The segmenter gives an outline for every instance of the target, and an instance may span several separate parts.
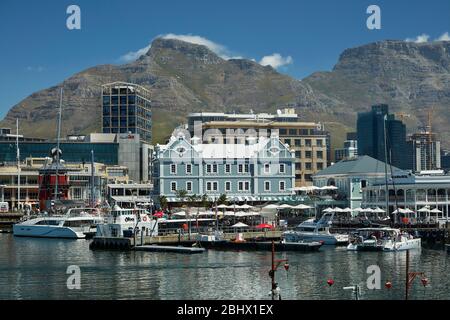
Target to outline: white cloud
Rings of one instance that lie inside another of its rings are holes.
[[[429,41],[430,36],[424,33],[414,38],[408,38],[404,41],[410,42],[421,43],[425,43]]]
[[[450,37],[449,32],[445,32],[445,33],[441,35],[438,39],[435,40],[437,41],[450,41]]]
[[[231,59],[238,59],[243,57],[233,55],[229,49],[225,46],[214,42],[206,38],[200,36],[194,35],[179,35],[170,33],[168,34],[158,36],[164,39],[174,39],[205,46],[215,53],[220,57],[226,60]]]
[[[186,34],[176,34],[170,33],[160,35],[154,38],[170,39],[174,39],[205,46],[222,58],[226,60],[233,59],[243,59],[244,57],[236,54],[225,46],[198,35]],[[259,64],[266,66],[269,65],[276,69],[285,65],[292,64],[293,60],[291,56],[283,57],[277,53],[271,55],[265,56],[260,60]],[[150,48],[151,44],[147,45],[147,46],[136,51],[131,51],[119,58],[119,62],[126,63],[134,61],[147,52]],[[256,61],[254,58],[248,58],[249,60]]]
[[[28,72],[42,72],[46,69],[44,67],[40,66],[35,67],[31,66],[28,66],[24,69]]]
[[[139,57],[147,53],[151,46],[151,44],[149,44],[149,45],[136,51],[131,51],[120,57],[118,61],[126,63],[131,62],[137,60]]]
[[[259,63],[264,66],[265,66],[269,65],[276,69],[285,65],[292,64],[294,59],[290,56],[284,57],[282,56],[278,53],[274,53],[274,54],[266,56],[263,57]]]

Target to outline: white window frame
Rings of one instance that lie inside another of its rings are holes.
[[[264,173],[266,174],[270,174],[271,168],[270,163],[265,163],[264,166]]]
[[[206,173],[207,174],[211,174],[212,170],[211,164],[206,164],[206,169],[205,167]]]
[[[170,174],[175,175],[173,174],[177,174],[177,165],[175,164],[171,164],[170,167]]]
[[[226,174],[231,174],[231,164],[225,164],[224,171]]]
[[[286,182],[284,181],[279,181],[279,189],[280,193],[282,191],[286,191]],[[282,190],[281,186],[283,183],[284,188]]]
[[[270,192],[271,190],[271,182],[267,180],[265,181],[264,182],[264,191],[266,192]],[[266,188],[266,184],[268,183],[269,184],[269,188]]]
[[[232,190],[232,185],[231,181],[225,181],[224,188],[225,192],[231,192]],[[229,188],[227,188],[227,184],[229,184]]]
[[[279,173],[282,174],[286,173],[286,165],[284,163],[280,163],[282,164],[279,164]]]
[[[218,181],[207,181],[206,184],[206,191],[213,192],[217,192],[218,190]]]
[[[245,169],[245,168],[244,164],[238,164],[238,174],[243,174]]]
[[[192,192],[193,190],[193,185],[192,181],[186,181],[186,191],[188,192]],[[191,188],[188,188],[188,184],[192,185],[191,186]]]
[[[170,191],[172,192],[176,192],[178,189],[177,182],[175,181],[171,181],[170,186]],[[173,184],[175,184],[175,189],[173,188]]]
[[[185,173],[188,175],[192,175],[192,164],[185,164]],[[190,170],[189,170],[190,172],[188,172],[188,168],[190,168]]]
[[[218,172],[218,166],[215,162],[213,165],[212,163],[212,168],[211,172],[214,174],[217,174]]]
[[[242,180],[244,181],[238,181],[238,191],[249,191],[250,189],[250,182],[246,180]],[[240,184],[242,184],[242,188],[240,188]],[[248,186],[248,188],[245,187]]]

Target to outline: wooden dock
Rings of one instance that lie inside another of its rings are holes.
[[[197,247],[172,246],[160,245],[144,245],[142,246],[135,246],[133,249],[136,251],[160,252],[180,253],[185,254],[196,254],[205,252],[205,248]]]

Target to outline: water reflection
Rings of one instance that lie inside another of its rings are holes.
[[[19,238],[2,234],[0,238],[0,299],[224,299],[269,299],[270,281],[268,274],[271,263],[270,252],[250,252],[210,251],[200,255],[185,255],[166,253],[90,251],[88,241],[58,240]],[[343,291],[342,286],[361,285],[363,299],[404,299],[405,253],[366,253],[348,252],[343,248],[322,248],[319,253],[277,253],[277,259],[289,259],[290,268],[287,273],[281,265],[276,275],[284,299],[353,299],[352,291]],[[449,255],[442,251],[423,249],[410,254],[410,270],[425,272],[429,280],[429,286],[425,289],[418,278],[411,288],[410,299],[449,299]],[[365,284],[368,276],[367,267],[374,264],[380,266],[382,273],[382,290],[368,290]],[[66,285],[67,277],[66,270],[69,265],[79,265],[82,273],[81,290],[67,290]],[[389,291],[384,287],[384,283],[389,280],[394,285]],[[336,282],[330,288],[326,281],[330,278]]]

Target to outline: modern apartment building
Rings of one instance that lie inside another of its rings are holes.
[[[139,85],[122,82],[116,82],[102,85],[102,133],[127,134],[139,134],[141,141],[151,145],[152,137],[152,117],[150,97],[150,92],[146,89]]]
[[[330,159],[330,137],[328,133],[324,131],[319,123],[301,121],[294,109],[285,109],[283,110],[278,110],[277,114],[266,114],[268,113],[256,114],[252,113],[248,114],[204,113],[193,113],[188,116],[188,129],[190,136],[203,137],[203,143],[234,144],[244,143],[248,137],[270,137],[271,133],[277,134],[282,143],[288,145],[290,150],[294,151],[295,161],[294,165],[295,173],[295,186],[305,186],[312,185],[312,175],[326,168]]]
[[[437,139],[436,134],[432,133],[428,131],[424,130],[424,131],[415,133],[410,136],[409,135],[408,146],[410,153],[409,162],[409,168],[415,172],[434,170],[441,169],[441,143]]]
[[[212,200],[225,193],[229,201],[260,203],[271,201],[283,201],[293,194],[294,181],[295,175],[294,154],[277,136],[273,135],[269,138],[248,139],[246,144],[203,144],[195,137],[188,141],[184,135],[180,134],[172,137],[167,145],[157,145],[155,149],[154,172],[154,190],[156,196],[166,196],[169,202],[178,202],[182,201],[177,196],[177,191],[184,190],[190,195],[206,195]]]

